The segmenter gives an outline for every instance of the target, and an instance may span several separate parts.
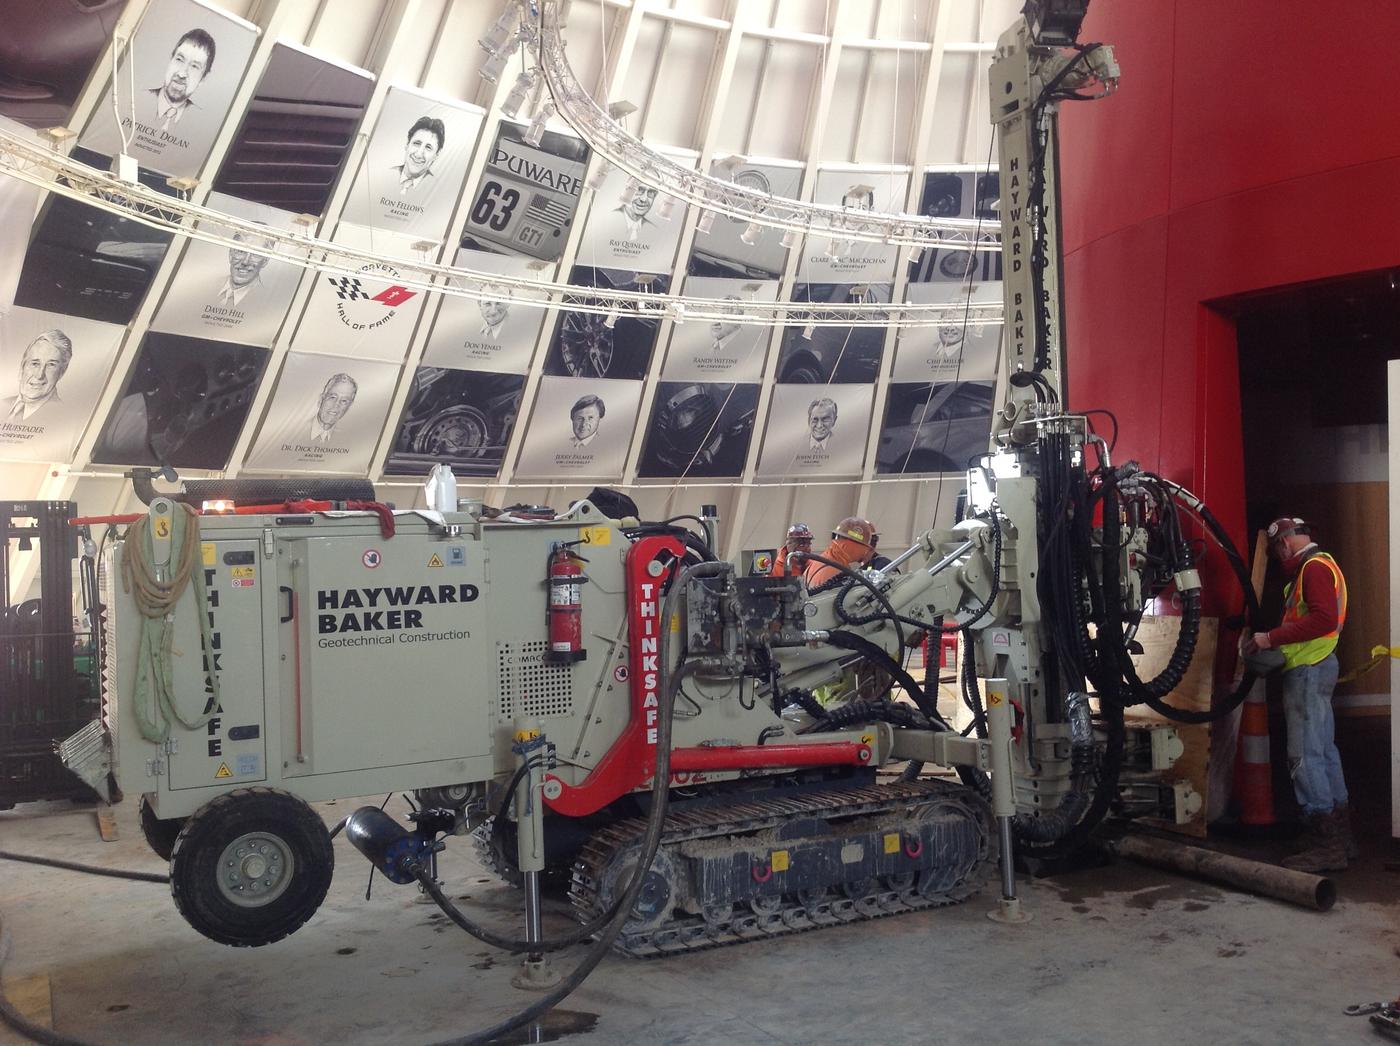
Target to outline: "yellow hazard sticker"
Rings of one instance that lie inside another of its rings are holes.
[[[789,851],[784,850],[772,851],[771,858],[771,867],[774,872],[779,872],[788,870],[790,863],[790,858]]]
[[[221,762],[214,776],[218,779],[232,778],[233,774],[225,762]]]
[[[1002,695],[993,691],[989,691],[987,696],[989,707],[997,707],[1001,705],[1004,699]]]
[[[670,621],[670,633],[680,633],[680,618],[679,613],[672,613]]]
[[[594,545],[607,546],[611,544],[611,528],[604,526],[596,526],[592,527],[581,527],[579,533],[579,538],[582,543]]]
[[[231,568],[231,577],[236,579],[253,578],[255,575],[255,567],[251,566],[235,566]]]
[[[437,553],[433,553],[428,561],[427,566],[431,568],[440,568],[444,566],[443,561]]]
[[[216,554],[214,542],[202,542],[201,547],[202,564],[206,567],[212,567],[216,565]]]
[[[154,533],[157,538],[169,538],[171,530],[171,525],[169,517],[157,515],[154,519]]]
[[[875,739],[873,734],[869,733],[863,733],[859,739],[861,744],[872,745]]]
[[[899,833],[887,833],[883,835],[883,850],[885,854],[893,854],[898,853],[900,849],[901,839]]]

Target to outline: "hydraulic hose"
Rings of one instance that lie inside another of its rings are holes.
[[[908,646],[901,623],[901,619],[884,593],[865,575],[834,559],[815,552],[803,552],[794,555],[800,555],[803,560],[813,560],[834,568],[843,574],[866,587],[877,601],[884,609],[895,630],[898,641],[898,649],[902,651]]]
[[[669,795],[672,724],[676,698],[684,675],[682,670],[671,671],[669,629],[661,629],[659,662],[662,678],[662,705],[658,715],[654,773],[648,822],[637,863],[630,880],[607,924],[578,965],[559,986],[530,1006],[496,1025],[467,1036],[437,1042],[431,1046],[481,1046],[540,1017],[577,989],[602,960],[630,917],[661,840]],[[693,577],[717,575],[729,569],[728,563],[698,563],[684,568],[666,595],[661,621],[670,621],[679,597]]]
[[[1037,815],[1019,813],[1013,819],[1013,829],[1021,840],[1042,843],[1054,842],[1065,837],[1082,819],[1092,803],[1093,775],[1097,759],[1088,695],[1082,692],[1075,692],[1070,695],[1067,705],[1068,722],[1071,730],[1071,789],[1066,792],[1055,810]]]
[[[115,869],[95,865],[4,851],[0,851],[0,859],[33,864],[101,876],[156,883],[169,883],[170,877],[166,874]]]

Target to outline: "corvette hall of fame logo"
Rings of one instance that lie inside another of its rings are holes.
[[[392,320],[398,309],[418,293],[394,283],[373,296],[366,290],[360,277],[330,276],[326,278],[337,296],[336,310],[339,317],[346,326],[355,331],[367,331],[381,328]],[[376,282],[397,277],[399,273],[390,266],[376,262],[363,266],[358,270],[361,277]]]

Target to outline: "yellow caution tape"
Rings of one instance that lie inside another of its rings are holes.
[[[1338,680],[1338,685],[1350,682],[1368,673],[1373,670],[1389,658],[1400,659],[1400,647],[1377,645],[1372,647],[1370,659],[1360,667],[1352,670],[1340,676]]]

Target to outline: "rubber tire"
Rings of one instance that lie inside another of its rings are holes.
[[[233,790],[212,800],[190,817],[176,840],[171,857],[170,881],[173,899],[180,913],[195,930],[212,940],[237,947],[256,947],[279,941],[299,929],[323,903],[334,871],[334,852],[329,832],[320,817],[301,799],[281,791],[264,787]],[[278,836],[293,856],[293,878],[281,894],[261,908],[238,907],[223,897],[216,882],[217,862],[225,847],[240,836],[257,830]]]
[[[161,819],[157,817],[144,795],[139,799],[139,820],[142,833],[151,850],[163,860],[169,861],[176,840],[188,818]]]

